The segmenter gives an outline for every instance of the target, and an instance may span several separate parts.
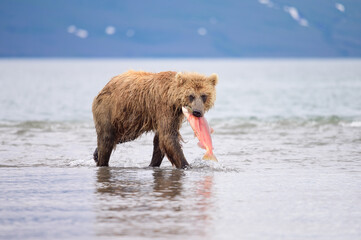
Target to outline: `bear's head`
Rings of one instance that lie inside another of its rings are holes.
[[[206,111],[208,111],[214,104],[216,97],[216,92],[215,87],[218,82],[218,78],[217,74],[213,74],[208,77],[197,73],[184,73],[178,72],[175,77],[176,82],[178,86],[178,100],[181,104],[181,107],[189,106],[192,110],[192,114],[197,117],[202,117]]]

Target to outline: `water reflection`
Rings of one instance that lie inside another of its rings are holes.
[[[201,212],[207,212],[208,210],[211,206],[210,202],[210,198],[212,197],[212,191],[213,180],[213,176],[205,176],[202,180],[197,182],[197,193],[199,194],[200,198],[198,202],[198,205]],[[210,219],[210,216],[206,214],[203,214],[198,217],[201,219],[206,220]]]
[[[212,223],[211,211],[214,211],[212,201],[213,196],[212,192],[213,176],[196,175],[197,173],[174,169],[134,169],[112,168],[99,168],[97,172],[95,209],[96,217],[95,229],[98,236],[120,236],[153,237],[198,236],[206,237],[209,233]]]
[[[153,190],[155,193],[159,193],[158,197],[169,198],[173,198],[181,194],[182,188],[182,177],[184,176],[184,172],[176,169],[173,169],[169,172],[159,169],[155,169],[153,175],[154,179],[154,183]]]

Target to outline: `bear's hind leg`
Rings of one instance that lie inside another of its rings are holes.
[[[97,166],[108,166],[110,156],[115,145],[115,130],[114,132],[112,128],[107,131],[102,133],[103,134],[98,134],[97,139],[98,146],[97,149],[98,153],[98,157]]]
[[[109,161],[111,153],[113,149],[113,145],[98,144],[98,157],[97,166],[108,166]]]
[[[98,162],[98,148],[96,148],[93,154],[93,158],[96,163]]]
[[[159,136],[157,132],[154,137],[153,143],[154,145],[153,154],[151,162],[149,166],[152,167],[158,167],[160,166],[165,155],[164,154],[161,150],[159,146]]]

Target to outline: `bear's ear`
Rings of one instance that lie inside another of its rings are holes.
[[[176,76],[175,77],[176,81],[178,85],[179,86],[183,85],[185,83],[185,79],[183,77],[181,72],[177,72]]]
[[[208,77],[208,79],[214,87],[218,82],[218,75],[214,73],[212,74]]]

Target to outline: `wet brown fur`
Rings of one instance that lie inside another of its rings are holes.
[[[92,107],[94,121],[97,134],[97,149],[94,154],[94,158],[97,162],[97,166],[108,166],[110,156],[117,143],[121,143],[134,140],[144,133],[151,131],[155,131],[153,156],[150,166],[160,166],[165,155],[177,168],[183,168],[189,165],[182,152],[180,141],[181,137],[179,131],[184,117],[181,110],[182,106],[192,106],[188,96],[192,95],[199,99],[201,95],[207,95],[207,99],[203,104],[204,111],[208,111],[214,104],[216,95],[215,86],[218,81],[217,75],[213,74],[209,77],[196,73],[178,73],[170,71],[157,73],[153,73],[138,71],[129,71],[111,79],[95,98]]]

